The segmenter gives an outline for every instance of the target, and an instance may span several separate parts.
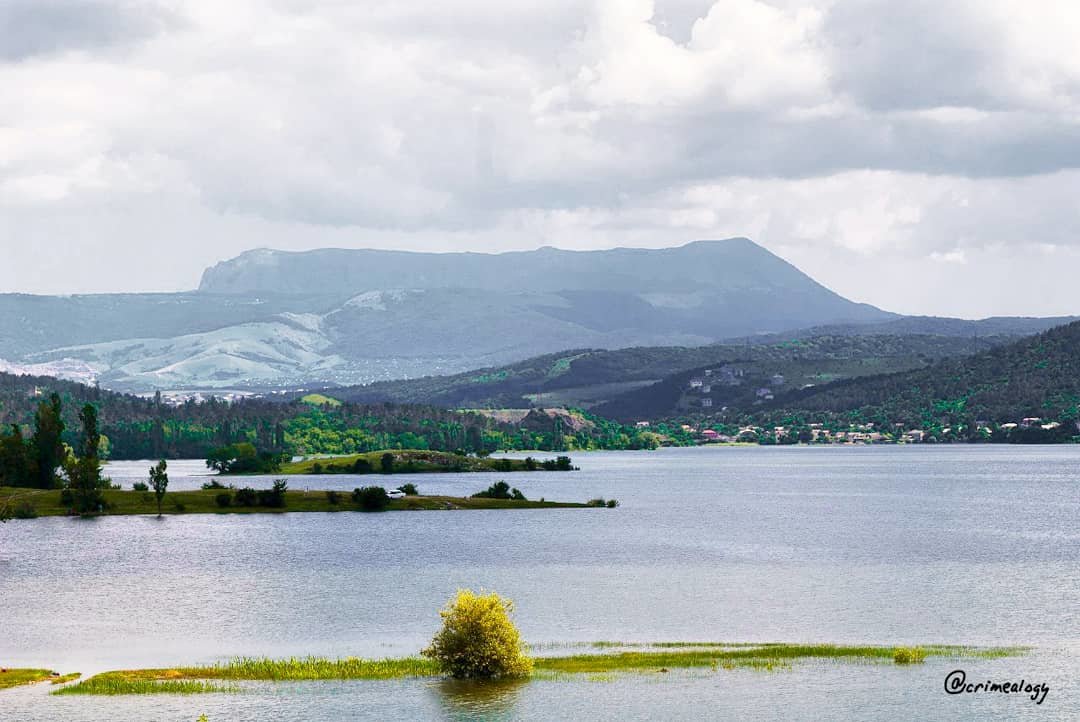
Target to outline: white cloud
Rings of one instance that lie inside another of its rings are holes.
[[[328,245],[493,250],[552,244],[580,248],[627,244],[670,245],[708,236],[747,235],[776,250],[838,291],[890,308],[944,313],[1077,311],[1053,285],[1040,295],[1005,300],[972,291],[1007,266],[1033,285],[1075,259],[1080,148],[1080,10],[1064,0],[915,0],[899,3],[882,0],[549,0],[363,3],[340,0],[171,0],[154,4],[98,0],[10,0],[0,20],[0,194],[0,290],[106,290],[192,287],[202,266],[254,246],[305,248]],[[78,262],[45,265],[37,247]],[[911,272],[905,287],[889,274]]]

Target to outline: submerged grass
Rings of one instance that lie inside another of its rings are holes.
[[[1021,647],[984,648],[942,645],[931,645],[913,648],[890,646],[863,646],[681,642],[644,643],[622,642],[600,642],[577,645],[600,649],[623,648],[619,651],[536,657],[534,678],[553,680],[576,674],[590,681],[611,681],[617,673],[665,673],[672,669],[780,671],[790,669],[795,661],[814,660],[905,664],[935,656],[957,659],[986,659],[1020,655],[1031,650]],[[237,687],[214,685],[213,681],[257,681],[376,680],[437,677],[441,673],[435,661],[420,657],[373,659],[350,658],[332,659],[314,657],[275,659],[241,657],[222,663],[202,666],[108,672],[58,690],[53,694],[188,694],[237,691]]]
[[[214,693],[225,693],[239,691],[235,686],[227,686],[199,680],[157,680],[126,676],[122,673],[105,673],[88,679],[77,684],[61,688],[51,693],[55,695],[103,695],[107,696],[161,694],[175,694],[184,695]]]
[[[362,679],[370,680],[436,676],[439,670],[437,664],[432,660],[416,657],[371,660],[352,657],[334,660],[315,657],[276,660],[261,658],[237,658],[225,663],[205,667],[185,668],[178,670],[186,676],[207,679],[255,680],[333,680]]]

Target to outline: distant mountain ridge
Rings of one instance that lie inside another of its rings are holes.
[[[507,253],[420,253],[376,250],[250,251],[206,270],[197,292],[54,297],[0,294],[0,361],[11,367],[93,376],[105,387],[127,391],[240,389],[265,391],[461,373],[576,348],[609,349],[654,346],[698,347],[731,338],[800,333],[811,327],[838,328],[857,335],[860,328],[905,322],[904,317],[845,299],[747,238],[697,242],[673,248],[570,251],[551,248]],[[967,322],[943,318],[955,327],[943,335],[960,335]]]

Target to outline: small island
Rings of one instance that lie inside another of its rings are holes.
[[[418,450],[384,450],[346,456],[325,458],[315,458],[283,463],[275,473],[287,475],[354,474],[462,473],[477,472],[570,471],[576,470],[569,456],[559,456],[554,459],[536,459],[532,457],[521,459],[480,457],[438,451]]]
[[[594,501],[582,503],[477,496],[465,497],[414,494],[398,498],[385,497],[385,503],[368,501],[371,496],[379,498],[379,494],[365,491],[382,487],[367,487],[353,491],[317,490],[286,490],[275,495],[274,490],[231,489],[224,487],[196,490],[168,491],[162,511],[167,515],[189,514],[400,511],[448,510],[588,508],[602,506]],[[73,515],[72,508],[62,500],[62,490],[14,489],[3,486],[0,490],[0,505],[11,504],[15,518],[29,518]],[[86,516],[132,515],[157,515],[158,509],[154,494],[146,491],[108,489],[101,492],[105,503],[100,511]]]

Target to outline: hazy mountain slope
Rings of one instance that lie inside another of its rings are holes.
[[[314,286],[326,292],[357,294],[366,291],[401,289],[460,289],[515,294],[547,294],[562,298],[563,304],[540,304],[544,313],[600,332],[632,328],[653,332],[664,330],[718,338],[735,333],[790,329],[816,323],[881,320],[896,317],[871,306],[853,303],[830,291],[783,260],[743,237],[721,241],[701,241],[666,249],[619,249],[579,252],[545,248],[536,251],[495,254],[460,253],[442,254],[333,249],[294,253],[264,250],[250,252],[206,270],[199,290],[214,293],[309,293]]]
[[[21,294],[0,294],[0,359],[17,360],[29,354],[64,347],[143,337],[170,337],[204,332],[232,325],[268,319],[281,312],[301,313],[326,310],[337,302],[337,297],[316,294],[282,299],[271,295],[243,296],[194,293],[167,294],[113,294],[58,296],[40,296]]]
[[[97,381],[109,388],[135,390],[184,388],[195,383],[210,388],[291,382],[302,383],[304,379],[340,364],[343,360],[329,352],[331,341],[322,330],[322,317],[314,315],[281,314],[268,321],[241,324],[200,334],[193,334],[164,339],[128,339],[78,347],[67,347],[31,357],[40,363],[71,358],[83,359],[98,372]]]
[[[427,254],[379,251],[250,252],[206,271],[199,293],[51,298],[17,296],[0,297],[0,360],[20,365],[63,361],[70,368],[92,367],[109,387],[127,390],[240,387],[255,388],[327,384],[353,384],[385,379],[461,372],[576,347],[613,348],[653,345],[701,346],[732,335],[778,332],[824,323],[856,323],[891,319],[894,315],[841,298],[779,258],[746,239],[692,243],[678,248],[572,252],[553,249],[503,254]]]

